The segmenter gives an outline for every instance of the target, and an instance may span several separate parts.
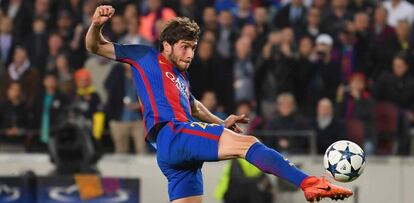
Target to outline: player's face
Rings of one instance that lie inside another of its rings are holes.
[[[173,64],[176,67],[181,71],[186,71],[188,68],[194,56],[194,52],[197,45],[197,42],[193,41],[180,40],[172,46],[172,49],[169,56],[169,59]]]

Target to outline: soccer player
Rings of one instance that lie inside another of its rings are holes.
[[[130,64],[143,112],[147,134],[146,138],[157,150],[157,161],[161,170],[168,180],[168,189],[170,201],[174,203],[198,203],[202,202],[203,186],[201,168],[204,162],[216,161],[237,158],[243,158],[261,170],[287,180],[303,190],[306,199],[311,202],[318,201],[322,198],[343,199],[352,195],[352,191],[332,184],[323,178],[309,176],[297,168],[276,151],[265,146],[253,136],[238,134],[242,131],[237,124],[247,122],[247,118],[243,115],[231,115],[224,121],[213,115],[198,101],[193,97],[189,90],[190,89],[187,70],[193,58],[200,30],[197,24],[187,18],[177,18],[168,22],[161,32],[159,51],[143,45],[123,45],[109,42],[103,36],[101,32],[103,26],[114,14],[115,10],[110,5],[103,5],[96,8],[86,38],[86,47],[88,51],[111,59]],[[194,122],[195,118],[204,122]]]

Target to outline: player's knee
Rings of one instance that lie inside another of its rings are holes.
[[[248,135],[244,135],[238,134],[232,131],[226,130],[222,135],[219,142],[219,158],[221,159],[236,158],[244,158],[248,150],[254,143],[258,142],[258,139],[256,137]]]
[[[252,145],[257,142],[259,142],[259,140],[255,137],[250,135],[246,135],[248,136],[245,136],[245,142],[250,145]]]
[[[248,135],[247,136],[243,136],[242,141],[240,153],[238,154],[239,158],[244,158],[251,146],[257,142],[259,142],[259,141],[256,137]]]

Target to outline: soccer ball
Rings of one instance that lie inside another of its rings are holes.
[[[327,172],[332,175],[335,180],[341,182],[349,182],[354,180],[359,177],[362,173],[364,169],[365,165],[365,155],[362,149],[356,144],[350,141],[342,140],[343,141],[338,141],[329,146],[325,153],[324,158],[324,166]]]

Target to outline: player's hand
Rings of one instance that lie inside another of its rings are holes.
[[[245,114],[243,114],[239,116],[233,115],[228,116],[224,122],[224,126],[227,128],[232,130],[237,133],[241,133],[244,131],[236,124],[239,123],[247,123],[249,122],[249,118],[247,118]]]
[[[112,6],[108,5],[103,5],[98,7],[97,7],[93,15],[92,20],[92,24],[95,26],[101,26],[106,22],[114,15],[115,11],[115,10]]]

